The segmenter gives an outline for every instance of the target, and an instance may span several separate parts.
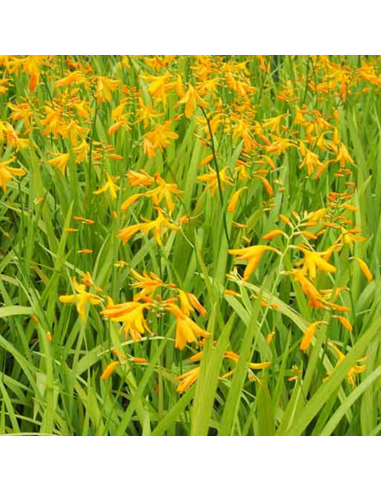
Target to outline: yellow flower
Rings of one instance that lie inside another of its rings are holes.
[[[219,184],[218,175],[216,171],[209,166],[208,166],[210,172],[197,178],[198,181],[208,183],[208,185],[205,189],[205,191],[212,189],[212,197],[214,196]],[[233,182],[231,178],[226,175],[227,171],[227,167],[226,167],[220,171],[219,174],[221,185],[222,190],[224,190],[224,184],[231,186],[233,186]]]
[[[86,100],[80,101],[82,100],[76,100],[78,101],[72,103],[72,105],[76,111],[78,115],[82,117],[83,118],[87,118],[91,115],[90,114],[89,102]]]
[[[111,116],[114,121],[113,125],[109,126],[108,135],[111,136],[117,132],[120,128],[124,128],[126,131],[130,131],[131,127],[129,121],[130,113],[123,113],[125,107],[128,102],[123,102],[116,107],[116,108],[112,110]]]
[[[318,253],[313,251],[310,251],[302,247],[297,248],[304,254],[304,265],[302,270],[309,275],[311,279],[315,279],[316,277],[317,270],[326,272],[327,273],[335,273],[337,270],[337,268],[331,265],[322,258],[327,252],[322,252]]]
[[[155,157],[156,153],[156,149],[162,152],[165,148],[171,145],[171,140],[175,140],[179,138],[177,134],[170,129],[171,123],[172,122],[168,121],[163,124],[159,124],[155,125],[154,130],[146,134],[144,138],[144,153],[150,157]]]
[[[157,219],[153,221],[147,221],[143,224],[141,224],[141,231],[148,235],[148,231],[154,230],[153,235],[156,242],[161,246],[163,245],[161,237],[167,229],[175,231],[179,231],[179,227],[169,221],[171,220],[164,216],[162,212],[159,209]]]
[[[200,167],[202,167],[208,164],[212,161],[214,160],[214,153],[210,154],[203,159],[202,160],[198,165]]]
[[[356,386],[356,380],[357,374],[361,374],[362,373],[367,369],[367,365],[360,365],[356,364],[348,371],[347,376],[348,383],[352,386],[353,390]],[[338,361],[336,367],[345,359],[345,355],[332,343],[330,343],[330,347],[333,349],[336,354],[338,358]],[[362,358],[364,359],[360,359],[356,362],[360,363],[364,362],[367,358]],[[328,372],[328,376],[332,375]]]
[[[195,310],[202,316],[204,317],[207,315],[207,311],[204,308],[200,303],[196,296],[190,293],[187,293],[179,289],[178,290],[181,307],[182,312],[187,316]]]
[[[349,230],[348,230],[343,227],[341,227],[341,234],[337,240],[337,244],[340,244],[349,245],[352,251],[354,243],[359,242],[361,243],[366,241],[366,237],[356,235],[362,232],[357,228],[353,228]]]
[[[8,87],[7,86],[9,82],[9,80],[11,79],[8,78],[0,80],[0,95],[4,95],[8,91]]]
[[[166,183],[166,181],[157,174],[155,176],[155,180],[158,185],[158,187],[151,191],[145,192],[145,196],[152,198],[153,202],[155,206],[159,206],[165,198],[169,211],[173,213],[175,206],[173,202],[172,195],[180,195],[184,193],[183,191],[179,190],[177,184],[172,184]]]
[[[16,104],[8,103],[9,104],[7,106],[11,109],[12,113],[11,112],[11,117],[13,121],[23,121],[24,124],[26,129],[29,130],[30,128],[30,119],[33,118],[33,111],[31,110],[31,106],[27,103]]]
[[[252,246],[248,248],[243,249],[239,249],[229,250],[229,254],[234,255],[238,255],[238,260],[247,260],[248,264],[245,270],[243,280],[245,282],[249,279],[251,274],[255,271],[259,264],[264,253],[268,251],[279,253],[279,251],[273,247],[260,245],[258,246]]]
[[[137,124],[143,121],[144,122],[143,127],[144,125],[144,129],[147,129],[150,123],[154,123],[154,119],[159,117],[163,115],[163,114],[156,113],[155,109],[149,104],[146,105],[142,99],[140,97],[139,102],[140,107],[137,111],[138,118],[135,123],[136,124]]]
[[[88,154],[90,150],[90,146],[86,141],[84,138],[81,143],[75,147],[72,148],[73,152],[76,156],[75,163],[80,163],[84,162],[88,160]]]
[[[176,334],[175,347],[181,350],[185,348],[186,344],[195,342],[199,337],[207,338],[211,336],[208,332],[202,329],[193,321],[187,316],[174,304],[171,304],[166,308],[175,315],[177,320],[176,329]]]
[[[146,171],[142,170],[139,172],[133,171],[131,170],[127,172],[127,176],[129,184],[133,187],[144,186],[151,186],[155,181],[155,179],[149,175]]]
[[[152,230],[154,231],[153,234],[155,241],[161,246],[163,245],[161,237],[167,229],[178,231],[179,227],[171,223],[169,219],[165,217],[161,211],[159,211],[157,219],[153,221],[148,221],[148,220],[144,223],[133,225],[121,230],[116,237],[123,240],[124,244],[128,243],[133,236],[139,232],[145,233],[146,235]]]
[[[81,71],[77,70],[70,73],[65,77],[56,81],[54,85],[56,86],[54,87],[66,87],[75,84],[75,83],[80,84],[86,83],[87,80],[86,77]]]
[[[44,59],[50,55],[28,55],[27,57],[21,60],[22,66],[23,71],[30,76],[29,87],[30,91],[33,92],[39,84],[40,74],[40,67],[43,63]]]
[[[65,175],[67,166],[70,158],[70,154],[68,153],[56,153],[52,154],[57,156],[47,161],[47,163],[53,166],[58,168],[61,172],[64,177]]]
[[[153,97],[158,98],[165,104],[167,99],[167,92],[171,89],[176,85],[167,82],[173,77],[169,72],[164,73],[166,74],[160,76],[146,75],[140,77],[142,80],[150,82],[148,89],[149,92]]]
[[[41,119],[41,124],[45,127],[42,133],[43,137],[52,133],[55,139],[59,136],[64,121],[62,117],[62,110],[47,105],[43,107],[45,108],[46,116],[42,121]]]
[[[288,116],[287,114],[281,114],[281,115],[271,118],[264,120],[262,126],[264,128],[270,128],[271,132],[275,132],[275,133],[279,134],[280,130],[280,125],[282,124],[282,120]]]
[[[284,154],[288,148],[293,147],[297,147],[295,141],[272,135],[273,142],[268,145],[267,148],[267,152],[271,154],[280,155]]]
[[[308,111],[307,109],[301,109],[297,107],[295,108],[296,112],[296,115],[294,121],[294,125],[303,125],[306,123],[305,114],[309,112]]]
[[[85,248],[86,249],[82,249],[77,252],[80,254],[93,254],[93,250]]]
[[[307,171],[309,176],[310,176],[314,173],[315,169],[320,169],[323,165],[320,161],[318,156],[314,153],[306,148],[303,143],[302,141],[300,145],[300,150],[302,155],[304,158],[302,163],[299,168],[307,167]]]
[[[342,143],[341,142],[339,150],[336,157],[336,161],[334,162],[339,162],[342,169],[346,167],[346,163],[353,164],[354,162],[353,158],[350,155],[346,146]]]
[[[128,266],[129,266],[129,264],[123,260],[119,260],[115,262],[114,265],[117,268],[124,268]]]
[[[89,129],[81,126],[75,120],[71,120],[71,121],[67,123],[63,123],[60,128],[60,135],[65,139],[70,139],[71,144],[74,146],[78,146],[78,139],[80,138],[83,140],[89,132]]]
[[[96,97],[98,102],[111,101],[112,97],[112,92],[116,91],[120,83],[118,80],[113,80],[108,78],[104,76],[97,76],[96,79]]]
[[[98,195],[107,191],[109,191],[110,196],[112,200],[116,200],[117,196],[117,192],[120,188],[115,184],[114,179],[108,174],[110,173],[106,173],[107,177],[107,181],[105,185],[103,186],[98,190],[93,193],[96,195]]]
[[[138,301],[143,299],[148,296],[152,297],[157,289],[164,285],[161,279],[156,275],[152,271],[149,275],[145,273],[141,275],[133,269],[131,269],[131,273],[138,282],[133,283],[131,287],[142,289],[141,292],[134,297],[134,301]]]
[[[271,366],[271,362],[265,362],[263,363],[250,363],[249,365],[249,369],[254,370],[262,370],[267,368]],[[228,359],[233,361],[236,365],[238,363],[239,359],[239,355],[231,351],[229,351],[224,354],[224,357]],[[235,368],[234,370],[230,371],[224,375],[219,379],[224,380],[230,377],[235,372]]]
[[[77,311],[81,317],[82,321],[85,321],[86,315],[86,307],[88,304],[93,305],[98,305],[103,301],[99,296],[86,292],[86,286],[84,285],[78,284],[77,279],[73,276],[73,284],[76,292],[77,293],[73,295],[61,296],[59,298],[60,302],[66,304],[76,304]]]
[[[238,293],[232,290],[228,289],[224,290],[224,295],[228,297],[234,297],[241,298],[241,295]]]
[[[309,231],[302,231],[301,230],[300,235],[308,239],[313,240],[317,240],[318,238],[318,236],[314,234]]]
[[[274,338],[275,334],[275,332],[271,332],[266,338],[266,341],[269,346],[272,342]]]
[[[24,170],[20,169],[16,169],[9,166],[9,164],[10,164],[16,160],[15,156],[13,158],[8,160],[2,161],[0,161],[0,185],[5,192],[9,181],[11,181],[13,176],[25,176],[26,172]]]
[[[191,85],[189,85],[189,88],[185,95],[174,107],[178,107],[185,104],[185,115],[187,118],[191,118],[195,111],[198,106],[204,109],[208,108],[208,103],[205,102],[199,95],[196,89]]]
[[[123,322],[123,330],[126,337],[130,335],[133,341],[140,341],[145,331],[151,334],[148,324],[144,316],[144,310],[149,310],[151,306],[149,303],[142,304],[138,302],[129,302],[115,306],[110,298],[109,300],[109,306],[101,312],[104,317],[115,322]]]
[[[279,219],[283,222],[288,225],[291,225],[292,223],[290,219],[286,216],[281,214],[279,217]]]

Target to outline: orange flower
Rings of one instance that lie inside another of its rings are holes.
[[[294,270],[289,274],[294,277],[297,282],[300,283],[302,289],[305,295],[308,297],[310,306],[312,307],[321,309],[324,308],[324,300],[322,296],[316,288],[306,277],[304,271],[300,270]]]
[[[101,380],[104,381],[108,379],[110,377],[120,364],[120,362],[118,361],[114,361],[108,365],[104,371],[101,376]]]
[[[272,342],[274,338],[275,334],[275,332],[271,332],[266,338],[266,341],[269,346]]]
[[[256,175],[255,178],[260,180],[262,183],[266,191],[269,196],[273,196],[274,195],[274,191],[268,180],[264,177],[259,175]]]
[[[262,240],[267,241],[271,240],[282,235],[287,237],[287,235],[281,230],[274,230],[272,231],[271,231],[264,236],[263,236]]]
[[[369,282],[370,282],[373,280],[373,276],[367,264],[361,259],[357,257],[353,257],[352,259],[356,260],[358,263],[363,273]]]
[[[352,325],[345,317],[341,316],[334,316],[334,318],[339,320],[342,325],[349,331],[351,332],[353,331],[353,327]]]
[[[200,367],[198,367],[182,375],[177,378],[180,382],[178,386],[177,391],[179,394],[182,394],[188,390],[197,380],[199,376],[200,372]]]
[[[300,232],[300,235],[308,239],[315,240],[319,239],[318,238],[318,236],[314,234],[309,231],[304,231]]]
[[[286,216],[284,215],[280,215],[279,217],[281,221],[288,225],[292,224],[291,223],[291,220]]]
[[[247,188],[248,187],[244,187],[235,192],[231,200],[228,208],[228,212],[230,213],[234,213],[240,196]]]
[[[145,196],[145,194],[143,193],[139,193],[131,196],[125,201],[123,203],[121,206],[121,211],[126,212],[130,206],[134,204],[137,201],[143,196]]]
[[[124,244],[127,244],[134,235],[141,231],[141,228],[142,224],[135,224],[137,225],[130,226],[121,230],[117,235],[117,239],[122,239]]]
[[[350,308],[349,308],[345,306],[341,306],[334,303],[328,302],[327,301],[327,306],[331,307],[331,309],[336,311],[343,312],[350,312]]]
[[[234,291],[230,290],[225,290],[224,293],[225,296],[231,297],[235,297],[240,298],[241,296],[240,294]]]
[[[304,352],[306,352],[309,348],[314,337],[318,327],[322,324],[327,324],[327,323],[319,321],[312,324],[308,327],[305,333],[302,341],[300,345],[300,349]]]

